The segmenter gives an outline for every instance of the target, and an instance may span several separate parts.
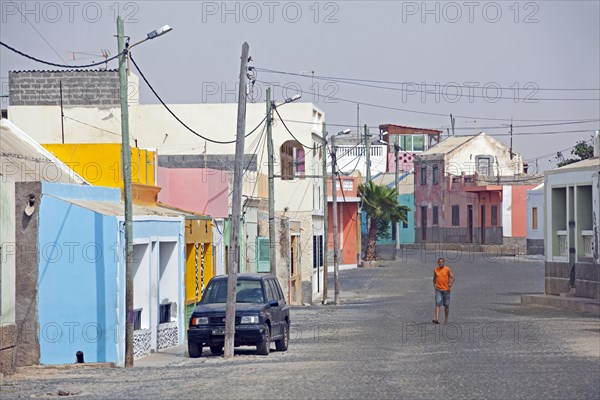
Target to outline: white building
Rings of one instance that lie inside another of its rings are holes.
[[[574,291],[577,297],[600,298],[599,274],[600,264],[599,258],[600,226],[600,161],[596,144],[595,157],[545,172],[545,249],[546,269],[545,286],[547,294],[560,294]]]
[[[544,184],[541,184],[526,192],[527,222],[527,236],[526,238],[527,254],[531,255],[544,254],[544,188]]]

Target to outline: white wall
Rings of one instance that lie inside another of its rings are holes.
[[[0,243],[1,247],[0,272],[0,325],[15,323],[15,260],[16,256],[15,225],[15,182],[5,177],[0,182]],[[24,211],[25,204],[22,205]]]
[[[363,145],[342,144],[338,145],[336,144],[337,152],[337,164],[340,171],[344,173],[352,173],[356,171],[360,172],[363,177],[367,174],[366,147]],[[371,145],[371,175],[374,176],[380,173],[385,173],[387,168],[387,146],[383,145]],[[328,153],[328,172],[331,173],[331,157]]]
[[[446,155],[445,168],[446,174],[450,173],[455,175],[459,175],[463,172],[468,175],[476,173],[476,156],[483,155],[489,155],[493,157],[492,165],[495,176],[500,175],[505,176],[509,176],[522,173],[523,167],[522,156],[514,154],[511,161],[509,152],[505,145],[485,133],[471,140],[466,144],[451,152]]]
[[[151,313],[150,294],[150,257],[149,244],[134,244],[134,289],[134,309],[142,308],[141,330],[150,328],[150,317]]]
[[[502,228],[504,237],[512,237],[512,186],[503,185],[502,190],[502,212],[501,214],[502,218]]]
[[[544,211],[544,189],[543,188],[528,190],[526,195],[527,229],[527,239],[544,239],[545,214]],[[533,230],[532,223],[532,210],[535,206],[538,211],[538,228]]]

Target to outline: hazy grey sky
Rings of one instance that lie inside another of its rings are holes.
[[[508,128],[492,129],[509,123],[512,115],[515,126],[550,123],[554,120],[600,119],[600,101],[579,101],[571,99],[582,98],[600,99],[600,91],[542,90],[547,89],[600,88],[600,1],[468,1],[446,2],[396,1],[266,1],[244,2],[198,1],[48,1],[1,1],[1,41],[42,59],[62,63],[60,56],[70,64],[92,62],[79,53],[73,62],[71,51],[98,54],[105,48],[116,54],[115,14],[119,11],[126,21],[126,33],[135,42],[164,23],[173,26],[173,32],[135,48],[134,57],[166,103],[199,103],[234,102],[241,44],[248,41],[254,67],[297,73],[312,71],[321,76],[409,83],[401,84],[368,82],[352,85],[330,79],[314,80],[295,76],[258,72],[257,87],[264,91],[265,82],[276,82],[291,89],[273,88],[275,98],[280,100],[297,92],[296,85],[306,92],[302,101],[311,101],[310,92],[317,90],[321,96],[312,100],[325,111],[331,132],[337,128],[331,124],[355,125],[357,120],[356,103],[360,103],[360,124],[375,126],[384,123],[444,129],[449,126],[449,113],[456,116],[457,135],[477,131],[463,129],[478,127],[491,134],[507,134]],[[513,147],[527,159],[538,158],[541,167],[548,168],[549,153],[572,146],[577,140],[587,138],[600,124],[592,123],[538,127],[515,127]],[[49,69],[3,48],[0,53],[0,74],[3,94],[7,93],[8,70]],[[156,99],[142,82],[140,102],[155,103]],[[365,103],[422,112],[444,114],[440,116],[370,106]],[[416,93],[422,83],[430,84],[428,94]],[[558,131],[563,133],[532,135],[525,133]],[[258,93],[255,101],[264,101],[264,93]],[[508,136],[496,136],[507,143]],[[487,120],[483,118],[500,118],[504,121]],[[527,122],[518,120],[544,120],[539,122]]]

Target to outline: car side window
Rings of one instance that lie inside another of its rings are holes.
[[[277,281],[278,280],[274,280],[272,281],[274,288],[274,290],[277,294],[280,301],[285,301],[284,296],[280,286]]]
[[[278,299],[273,291],[273,289],[270,280],[265,280],[264,282],[266,294],[267,294],[267,301],[276,300]]]

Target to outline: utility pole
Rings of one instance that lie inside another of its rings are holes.
[[[513,157],[513,120],[511,116],[510,133],[510,158],[512,161]]]
[[[134,293],[133,281],[134,281],[132,213],[131,159],[129,129],[128,98],[128,81],[126,67],[126,62],[128,57],[125,52],[128,44],[125,43],[124,26],[123,19],[119,16],[117,19],[117,31],[119,71],[120,97],[121,119],[121,134],[122,138],[121,151],[121,158],[123,178],[125,238],[125,268],[126,272],[125,293],[126,322],[125,339],[125,367],[133,367],[134,361],[133,347],[134,339],[134,323],[133,319]]]
[[[452,136],[456,135],[455,134],[455,118],[451,115],[453,114],[450,114],[451,126],[452,132]]]
[[[327,163],[327,138],[326,123],[322,122],[322,163],[323,185],[323,218],[324,222],[323,247],[323,296],[322,303],[326,304],[327,299],[328,279],[328,263],[327,259],[328,247],[328,207],[327,188],[328,184]]]
[[[395,180],[396,198],[398,201],[399,193],[399,151],[400,147],[398,143],[399,139],[399,135],[395,135],[394,145],[395,163]],[[395,239],[394,256],[394,260],[396,259],[397,251],[400,246],[400,240],[399,229],[400,225],[398,221],[395,222],[396,227],[395,231],[396,231]]]
[[[239,242],[242,194],[242,188],[243,172],[242,167],[244,155],[245,139],[247,80],[247,69],[249,49],[248,43],[244,41],[242,48],[239,84],[237,126],[236,145],[232,205],[232,217],[230,239],[230,266],[228,270],[228,283],[226,311],[224,354],[224,358],[233,358],[234,352],[235,315],[237,276],[240,260],[240,249]]]
[[[339,305],[339,283],[338,246],[338,226],[337,203],[337,177],[336,164],[337,162],[336,155],[335,136],[332,136],[331,140],[332,186],[332,201],[333,223],[333,230],[334,252],[333,256],[334,270],[334,282],[335,286],[334,295],[334,304]]]
[[[370,137],[367,124],[364,124],[365,145],[366,159],[366,182],[369,182],[371,179],[371,161],[370,154],[371,148]]]
[[[272,118],[273,110],[271,98],[271,89],[269,86],[266,90],[266,113],[267,135],[268,165],[268,192],[269,232],[269,239],[270,273],[276,276],[276,245],[275,222],[274,189],[274,154],[272,134]]]
[[[60,81],[59,82],[60,96],[60,100],[61,120],[61,132],[62,144],[66,143],[65,142],[64,133],[64,118],[63,99],[62,80]]]

